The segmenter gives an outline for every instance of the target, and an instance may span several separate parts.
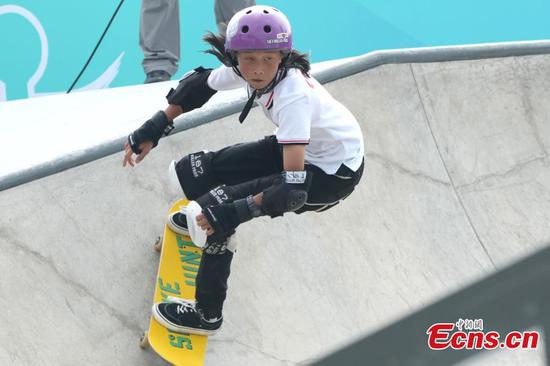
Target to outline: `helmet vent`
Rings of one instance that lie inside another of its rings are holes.
[[[265,10],[262,11],[266,14],[269,14],[269,11]]]
[[[267,26],[264,26],[264,29],[265,33],[270,33],[271,31],[271,27],[269,25],[265,25]]]
[[[249,29],[250,28],[246,25],[242,27],[242,33],[248,33]]]
[[[252,10],[249,10],[245,13],[247,14],[251,14],[252,12]]]

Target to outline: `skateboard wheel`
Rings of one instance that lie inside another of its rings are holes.
[[[148,348],[149,347],[148,334],[147,332],[144,332],[141,337],[140,340],[140,344],[139,344],[142,349]]]
[[[162,248],[162,236],[158,236],[154,245],[155,250],[160,253],[160,252]]]

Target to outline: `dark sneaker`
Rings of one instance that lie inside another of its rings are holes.
[[[156,70],[150,72],[146,74],[146,78],[144,82],[145,84],[159,82],[166,81],[170,80],[171,77],[169,73],[163,70]]]
[[[214,334],[220,329],[223,319],[221,313],[216,316],[206,317],[203,311],[197,308],[195,302],[179,299],[175,300],[171,299],[172,302],[163,302],[154,304],[152,310],[154,318],[163,326],[172,331],[180,333],[188,333],[209,336]]]
[[[188,228],[186,215],[184,206],[180,211],[172,214],[168,217],[167,223],[170,229],[175,232],[182,235],[189,236],[189,232]]]

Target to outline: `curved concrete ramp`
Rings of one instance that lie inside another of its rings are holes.
[[[233,264],[223,330],[209,341],[206,365],[304,365],[343,345],[471,283],[534,251],[550,238],[550,159],[550,56],[542,55],[471,61],[381,66],[328,84],[328,89],[360,119],[366,142],[365,178],[351,198],[324,214],[289,215],[273,220],[262,218],[242,226],[237,237],[240,246]],[[273,130],[256,108],[242,127],[234,116],[166,138],[138,168],[123,170],[121,153],[0,193],[0,365],[164,365],[154,353],[138,348],[139,333],[147,326],[158,259],[152,243],[163,227],[163,216],[174,196],[166,191],[166,170],[169,160],[200,149],[217,149],[229,144],[259,138]],[[475,364],[494,365],[543,365],[542,350],[526,352],[515,351],[490,353]]]

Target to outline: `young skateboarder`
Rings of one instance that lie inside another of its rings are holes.
[[[290,211],[299,214],[309,211],[321,212],[333,207],[352,193],[362,176],[364,147],[362,133],[354,116],[309,75],[310,65],[307,57],[292,48],[292,31],[288,20],[284,14],[275,8],[260,5],[243,9],[230,20],[225,35],[208,34],[204,39],[213,47],[208,52],[216,56],[224,65],[214,70],[200,67],[187,74],[167,96],[168,106],[165,111],[159,111],[129,136],[125,147],[124,166],[139,163],[157,144],[162,135],[168,133],[176,116],[202,106],[219,90],[246,88],[250,97],[238,120],[244,121],[254,101],[260,106],[265,114],[277,127],[276,134],[255,142],[233,145],[215,152],[195,152],[169,164],[170,181],[191,201],[187,208],[170,216],[168,224],[174,231],[185,234],[189,233],[195,244],[203,248],[203,254],[196,282],[196,302],[176,300],[159,303],[153,306],[153,315],[162,324],[173,331],[209,335],[218,330],[222,323],[222,306],[226,297],[227,285],[235,244],[231,239],[237,226],[258,216],[278,217]]]

